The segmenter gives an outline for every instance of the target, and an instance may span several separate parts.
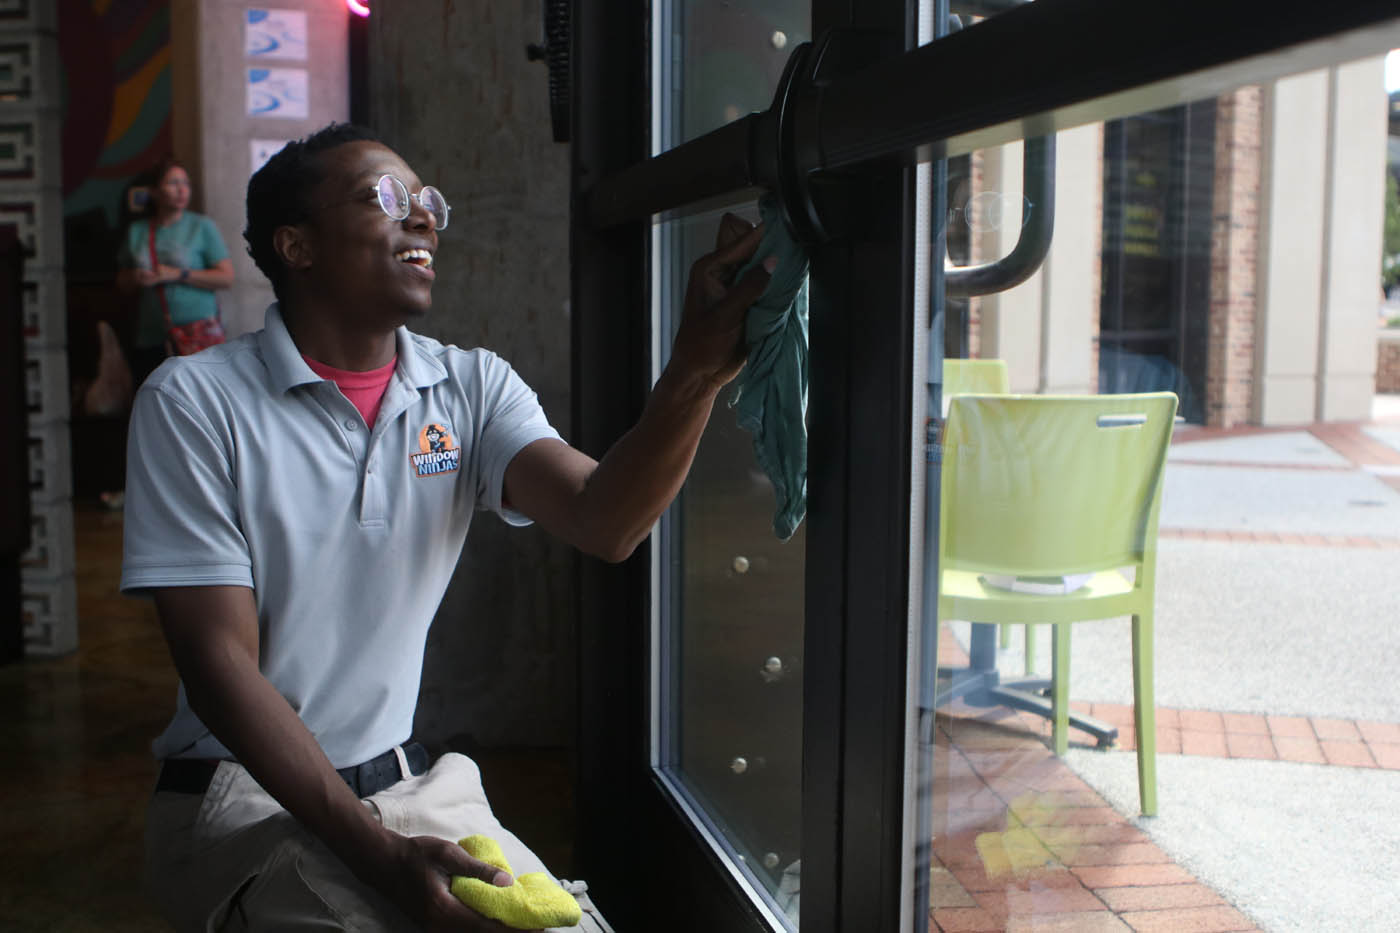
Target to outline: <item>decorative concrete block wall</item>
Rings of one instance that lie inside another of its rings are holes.
[[[1383,83],[1383,58],[1375,57],[1285,78],[1264,89],[1262,168],[1253,419],[1263,426],[1363,419],[1370,416],[1376,315],[1379,289],[1387,104]]]
[[[68,424],[70,407],[67,369],[61,170],[61,107],[56,4],[43,0],[8,0],[0,5],[0,224],[15,224],[24,250],[23,320],[26,348],[24,381],[29,422],[28,447],[32,520],[30,548],[22,558],[21,609],[26,653],[47,656],[73,650],[77,644],[77,629]]]

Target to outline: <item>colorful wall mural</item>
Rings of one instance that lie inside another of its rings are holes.
[[[66,255],[69,282],[111,281],[118,238],[128,218],[122,198],[133,179],[172,150],[170,0],[59,0],[59,41],[64,80],[64,115],[62,149]]]

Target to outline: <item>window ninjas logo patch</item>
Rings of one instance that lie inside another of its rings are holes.
[[[420,452],[409,456],[414,473],[419,478],[457,471],[460,467],[461,449],[453,445],[452,437],[445,428],[436,423],[430,423],[421,430],[418,437]]]

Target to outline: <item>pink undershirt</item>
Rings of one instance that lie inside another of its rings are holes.
[[[333,368],[303,355],[303,359],[317,376],[335,382],[343,394],[359,411],[368,427],[373,428],[386,389],[396,368],[397,357],[384,367],[362,372],[350,371]]]

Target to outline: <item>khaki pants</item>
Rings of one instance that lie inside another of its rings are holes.
[[[306,930],[394,931],[414,929],[410,921],[384,898],[358,881],[340,861],[263,790],[240,764],[223,762],[204,794],[155,793],[148,808],[146,832],[146,873],[148,888],[161,910],[179,931]],[[497,821],[486,799],[475,762],[451,752],[439,759],[425,775],[408,777],[364,801],[387,828],[404,835],[430,835],[453,841],[475,832],[491,836],[499,843],[516,874],[547,870],[533,852]],[[573,930],[589,933],[612,933],[578,883],[562,882],[579,900],[584,919]]]

